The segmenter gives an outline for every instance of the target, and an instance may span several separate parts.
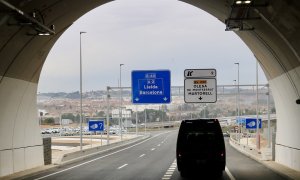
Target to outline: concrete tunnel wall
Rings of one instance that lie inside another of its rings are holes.
[[[57,34],[53,36],[28,36],[27,33],[33,30],[27,26],[8,26],[9,16],[0,14],[0,64],[0,176],[4,176],[9,174],[38,166],[43,165],[43,152],[36,105],[37,86],[41,70],[48,53],[61,34],[77,19],[92,9],[110,1],[92,0],[80,0],[76,1],[68,0],[57,1],[53,0],[43,1],[34,0],[30,1],[20,1],[12,0],[8,1],[29,14],[34,9],[38,9],[43,13],[46,25],[55,24]],[[299,99],[300,83],[300,62],[299,58],[300,46],[300,36],[296,33],[300,31],[299,12],[300,6],[298,1],[273,0],[267,8],[257,8],[257,14],[263,19],[249,22],[256,30],[236,32],[239,37],[247,44],[259,61],[268,79],[275,100],[277,117],[276,161],[294,169],[300,170],[300,143],[297,139],[300,135],[300,105],[295,104],[295,100]],[[230,3],[225,0],[210,1],[202,0],[186,0],[185,2],[205,10],[223,22],[227,18],[230,11]]]

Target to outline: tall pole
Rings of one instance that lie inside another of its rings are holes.
[[[80,35],[80,149],[82,152],[82,128],[83,130],[82,125],[83,120],[82,117],[82,51],[81,40],[81,36],[83,33],[87,33],[86,32],[82,32],[81,30]]]
[[[238,96],[238,91],[236,85],[237,87],[237,80],[233,80],[234,82],[234,86],[236,89],[235,99],[236,98],[235,102],[236,100],[235,105],[235,113],[236,119],[238,116],[238,111],[237,113],[238,107],[237,109],[238,105],[238,100],[237,102]],[[235,131],[235,135],[236,141],[238,138],[237,136],[238,130],[236,131],[235,129],[236,133]]]
[[[163,117],[164,119],[163,112],[164,114],[163,104],[161,107],[161,113],[162,127],[163,130],[164,126],[164,122]]]
[[[125,64],[120,64],[120,70],[119,68],[120,72],[119,75],[120,73],[120,115],[119,113],[120,117],[120,130],[121,142],[122,140],[122,78],[121,67]]]
[[[144,132],[146,136],[146,125],[147,119],[146,121],[147,116],[146,107],[144,111],[145,119],[144,126],[145,124],[144,128]]]
[[[238,77],[237,81],[238,87],[238,100],[237,98],[238,103],[238,107],[237,116],[239,124],[239,137],[238,135],[239,139],[238,139],[240,143],[240,135],[241,131],[240,120],[240,95],[239,80],[239,63],[233,63],[236,64],[238,67]]]
[[[260,150],[260,141],[259,126],[259,119],[258,112],[259,114],[258,110],[259,112],[258,105],[258,60],[256,60],[256,101],[257,99],[256,108],[256,146],[257,150]]]
[[[107,129],[106,127],[107,131],[107,144],[109,144],[110,128],[109,118],[110,104],[109,100],[110,98],[109,90],[110,88],[111,87],[107,86],[107,110],[106,115],[107,125]]]
[[[235,108],[236,118],[237,116],[237,105],[238,107],[237,102],[237,98],[238,92],[236,92],[236,99]],[[236,89],[236,80],[232,80],[234,81],[234,86]]]
[[[138,108],[136,104],[136,137],[138,134]]]
[[[271,146],[271,137],[270,122],[270,109],[269,111],[270,103],[270,97],[269,84],[267,84],[267,109],[268,123],[268,148],[272,147]]]
[[[62,123],[62,114],[61,111],[59,115],[60,117],[60,136],[62,136],[62,130],[63,132]]]

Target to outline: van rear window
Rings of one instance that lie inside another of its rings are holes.
[[[215,133],[211,132],[189,132],[185,134],[186,145],[190,147],[191,148],[195,149],[199,149],[205,147],[210,147],[214,146],[215,142]]]
[[[196,121],[190,120],[192,121],[187,121],[181,125],[180,130],[180,137],[182,141],[181,142],[181,146],[185,146],[185,148],[192,150],[203,149],[203,148],[207,149],[208,147],[212,148],[216,146],[218,143],[218,138],[222,136],[222,131],[217,121],[212,120]]]
[[[210,121],[189,121],[185,122],[182,126],[184,132],[193,132],[191,131],[202,133],[220,133],[220,134],[222,133],[220,127],[219,129],[219,125],[217,121],[213,121],[214,120]]]

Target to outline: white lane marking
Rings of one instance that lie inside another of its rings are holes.
[[[129,164],[125,164],[119,167],[118,168],[118,169],[122,169],[124,167],[128,165]]]
[[[146,155],[144,154],[143,154],[138,157],[142,157]]]
[[[34,180],[38,180],[46,178],[54,175],[59,174],[66,171],[79,167],[84,165],[104,158],[115,154],[131,148],[146,142],[163,134],[169,133],[171,131],[167,131],[169,132],[166,132],[155,135],[152,137],[143,141],[133,145],[119,150],[108,154],[94,159],[77,165],[71,167],[60,171],[58,171],[54,173],[49,174],[45,176],[40,177]]]
[[[171,179],[172,176],[174,172],[176,167],[177,167],[176,159],[175,159],[172,164],[171,164],[169,168],[166,172],[165,174],[162,178],[162,180],[167,180]]]
[[[157,145],[158,147],[162,145],[160,144]]]
[[[156,148],[152,148],[151,151],[154,151],[155,149]]]
[[[233,176],[227,167],[226,165],[225,170],[225,171],[231,180],[235,180],[234,176]]]

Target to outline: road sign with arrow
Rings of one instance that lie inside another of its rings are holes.
[[[217,95],[216,79],[214,78],[201,78],[193,79],[195,78],[191,78],[189,79],[185,79],[184,86],[185,86],[184,99],[186,103],[212,103],[217,101],[217,98],[216,93]]]
[[[132,103],[135,104],[166,104],[171,102],[171,74],[169,70],[134,70],[136,71],[132,71]]]

